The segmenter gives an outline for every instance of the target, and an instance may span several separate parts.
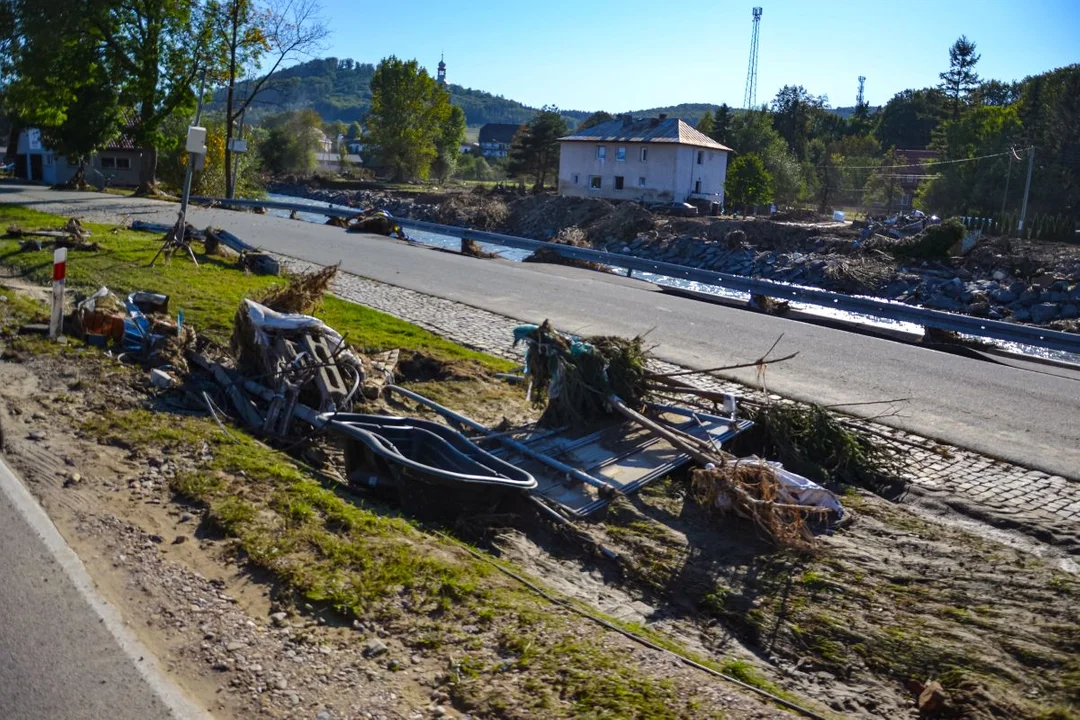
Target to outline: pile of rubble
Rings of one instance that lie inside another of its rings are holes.
[[[802,224],[788,220],[821,220],[815,213],[795,213],[782,217],[786,221],[658,217],[636,203],[612,203],[602,199],[527,195],[519,196],[488,192],[433,194],[358,191],[350,193],[292,187],[290,191],[324,201],[362,207],[382,207],[395,215],[596,249],[720,272],[811,286],[844,293],[869,295],[975,316],[1075,329],[1080,312],[1080,247],[1061,244],[982,238],[975,233],[954,244],[939,219],[916,211],[849,225],[806,222]],[[555,253],[536,253],[531,261],[579,263],[557,259]]]

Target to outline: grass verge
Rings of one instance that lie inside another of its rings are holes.
[[[185,320],[200,332],[219,342],[226,342],[231,332],[234,314],[242,298],[257,296],[284,279],[247,274],[224,258],[196,253],[200,265],[197,269],[186,257],[176,257],[166,264],[161,260],[152,268],[148,266],[162,240],[153,234],[128,230],[109,225],[89,223],[92,239],[102,247],[98,252],[71,252],[68,262],[68,285],[83,291],[92,291],[104,285],[121,295],[136,290],[151,290],[169,294],[171,311],[184,310]],[[442,361],[472,360],[487,369],[502,372],[514,367],[512,362],[457,345],[423,329],[384,313],[328,296],[317,314],[328,324],[347,336],[349,342],[362,350],[371,352],[395,348],[425,352]],[[0,239],[0,264],[14,269],[30,279],[44,284],[51,279],[52,250],[22,251],[15,239]],[[0,205],[0,227],[17,225],[24,229],[58,228],[66,222],[65,218],[16,206]]]

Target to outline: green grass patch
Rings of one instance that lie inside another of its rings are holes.
[[[151,290],[169,295],[171,312],[183,309],[186,319],[197,331],[224,344],[231,334],[234,314],[242,299],[259,295],[272,285],[284,283],[286,279],[247,274],[226,259],[195,252],[201,266],[195,267],[186,256],[176,256],[166,264],[161,258],[153,268],[148,266],[162,242],[156,234],[120,229],[112,225],[88,223],[94,241],[102,247],[99,252],[71,252],[68,261],[68,286],[89,292],[105,285],[121,296],[136,290]],[[348,342],[365,351],[375,351],[397,348],[425,352],[443,361],[473,360],[489,370],[504,372],[515,366],[512,362],[462,347],[414,325],[384,313],[328,296],[317,316],[348,337]],[[17,239],[0,239],[0,265],[14,268],[30,279],[45,284],[51,280],[53,250],[21,251]],[[0,205],[0,230],[14,224],[24,229],[58,228],[66,222],[66,218],[16,206]],[[202,246],[196,242],[192,247],[197,250]]]

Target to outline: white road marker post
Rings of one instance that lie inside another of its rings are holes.
[[[49,334],[50,339],[57,339],[62,333],[62,326],[64,310],[64,295],[66,272],[67,248],[58,248],[54,251],[53,262],[53,282],[52,303]]]

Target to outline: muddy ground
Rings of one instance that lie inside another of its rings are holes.
[[[177,491],[177,479],[211,473],[232,492],[262,494],[261,478],[212,465],[220,445],[162,441],[142,445],[130,439],[132,419],[147,423],[146,433],[169,439],[174,428],[210,421],[182,392],[153,389],[144,372],[77,345],[63,348],[13,336],[8,326],[0,351],[0,412],[5,452],[87,564],[106,598],[118,605],[145,643],[162,656],[185,689],[221,716],[324,717],[622,717],[629,706],[637,717],[774,717],[783,713],[741,691],[550,605],[523,600],[501,574],[481,574],[499,593],[462,601],[463,615],[410,606],[406,596],[362,615],[300,597],[250,557],[250,543],[223,530],[221,506],[196,503]],[[749,523],[704,510],[690,495],[684,478],[675,476],[615,505],[580,529],[619,556],[615,561],[592,554],[579,536],[562,535],[520,506],[441,529],[498,555],[551,589],[666,643],[676,643],[728,672],[839,717],[917,717],[913,683],[937,679],[947,695],[946,716],[978,718],[1071,718],[1080,702],[1080,586],[1068,563],[1039,559],[1022,548],[1001,544],[973,522],[960,526],[915,504],[895,503],[857,489],[843,495],[847,516],[810,554],[781,551],[760,541]],[[516,387],[502,386],[473,365],[443,367],[421,357],[405,360],[403,382],[483,422],[516,424],[536,416]],[[304,455],[325,478],[340,474],[339,454],[331,444]],[[465,552],[417,538],[414,551],[471,563]],[[345,492],[342,496],[377,515],[394,518],[394,507]],[[369,409],[420,414],[415,406],[378,404]],[[616,680],[587,684],[580,674]]]

